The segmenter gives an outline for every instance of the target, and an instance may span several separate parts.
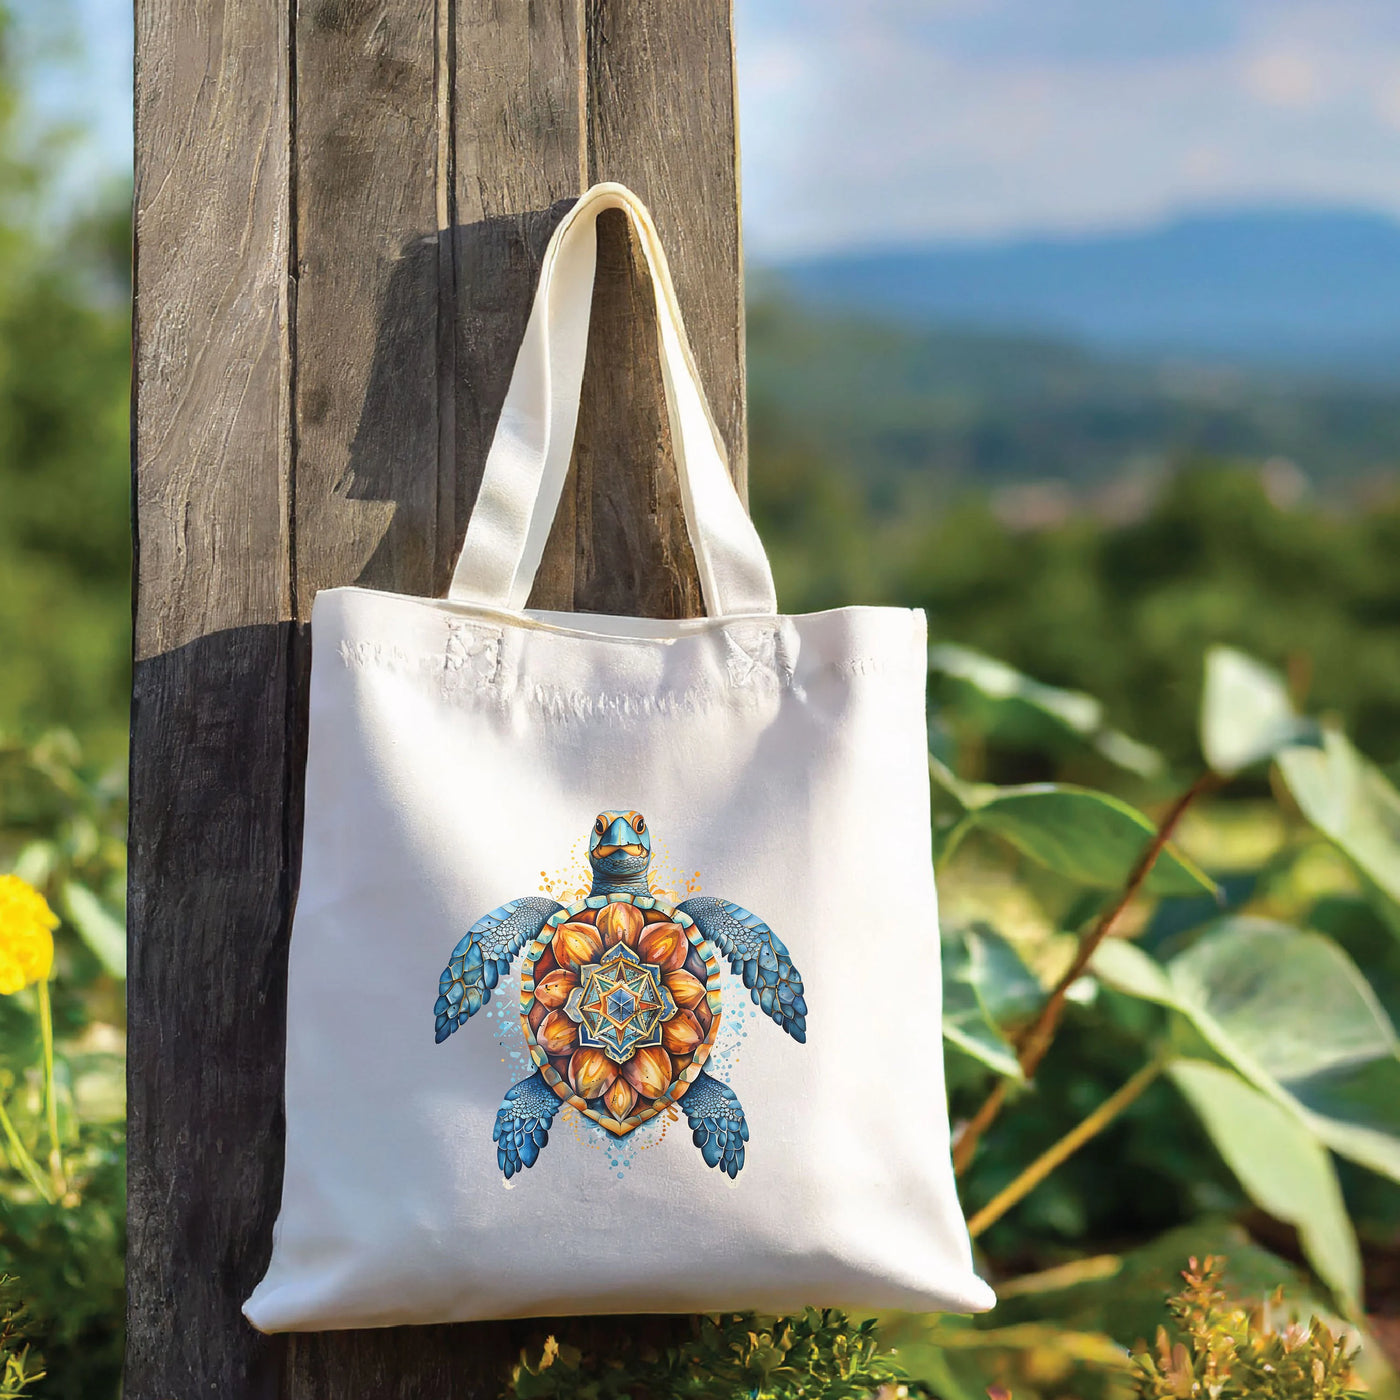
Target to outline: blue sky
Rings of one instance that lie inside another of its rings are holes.
[[[740,76],[746,240],[759,257],[836,248],[1145,225],[1188,209],[1267,203],[1352,205],[1400,212],[1400,5],[1394,0],[735,0]],[[78,189],[128,161],[130,10],[124,0],[16,0],[31,34],[64,12],[78,19],[83,51],[51,66],[39,94],[46,108],[75,117],[88,131],[72,183]]]
[[[1400,5],[1393,0],[737,0],[747,238],[751,253],[1143,225],[1185,209],[1261,203],[1346,204],[1400,211]]]

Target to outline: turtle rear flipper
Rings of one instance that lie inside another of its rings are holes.
[[[806,1006],[802,980],[785,946],[762,919],[734,902],[708,896],[696,896],[676,906],[689,916],[711,942],[728,958],[732,971],[739,975],[757,1005],[795,1040],[805,1044]]]
[[[548,918],[564,906],[549,898],[526,897],[506,903],[478,920],[457,944],[440,978],[439,994],[434,1008],[436,1042],[441,1043],[490,999],[491,990],[508,971],[515,956],[527,941],[537,936]]]
[[[560,1105],[560,1100],[538,1071],[508,1090],[496,1117],[493,1139],[497,1144],[498,1164],[507,1179],[533,1165],[548,1140],[548,1130]]]
[[[702,1072],[680,1100],[680,1107],[686,1112],[689,1124],[693,1130],[693,1141],[710,1167],[718,1167],[732,1179],[736,1177],[744,1162],[744,1143],[749,1139],[749,1131],[739,1099],[728,1086]]]

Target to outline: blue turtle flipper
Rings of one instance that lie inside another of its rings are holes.
[[[693,1131],[692,1137],[708,1166],[716,1167],[734,1179],[743,1165],[749,1132],[739,1100],[730,1087],[702,1072],[679,1101]]]
[[[709,896],[696,896],[676,906],[691,918],[703,934],[728,958],[732,971],[740,976],[745,987],[749,989],[754,1003],[798,1042],[805,1042],[807,1008],[802,980],[783,943],[759,917],[733,902]]]
[[[491,991],[510,968],[512,960],[526,941],[538,935],[548,918],[564,906],[548,898],[528,897],[508,902],[481,918],[458,942],[440,978],[439,991],[434,1007],[436,1041],[441,1043],[490,999]]]
[[[498,1111],[492,1138],[497,1143],[497,1163],[507,1179],[534,1164],[548,1140],[548,1130],[560,1105],[560,1100],[538,1071],[508,1090]]]

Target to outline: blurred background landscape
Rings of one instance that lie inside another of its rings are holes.
[[[778,563],[784,606],[795,611],[855,600],[926,606],[937,636],[982,647],[1046,680],[1092,691],[1134,734],[1178,754],[1190,743],[1189,706],[1203,644],[1229,640],[1284,666],[1388,765],[1400,757],[1400,141],[1400,33],[1384,7],[1349,3],[1345,25],[1311,4],[1148,6],[1137,15],[1089,2],[845,6],[740,0],[754,507]],[[113,0],[10,0],[4,43],[0,226],[0,728],[67,723],[106,759],[121,754],[127,694],[129,14]],[[1202,130],[1202,71],[1214,81],[1221,125]]]
[[[1239,648],[1276,670],[1291,702],[1347,732],[1384,782],[1400,777],[1400,12],[1371,0],[1183,0],[1144,6],[1099,0],[737,0],[745,185],[752,505],[774,560],[786,612],[868,601],[926,607],[938,654],[930,746],[958,783],[1083,782],[1155,812],[1199,770],[1202,658],[1217,643]],[[0,0],[0,869],[19,868],[63,907],[56,1008],[75,1125],[90,1171],[82,1201],[59,1214],[15,1191],[0,1192],[0,1269],[17,1274],[51,1373],[37,1395],[111,1396],[120,1348],[121,781],[129,699],[129,10],[117,0]],[[892,1328],[952,1400],[976,1398],[994,1378],[1022,1395],[1113,1394],[1094,1337],[1145,1334],[1184,1255],[1223,1240],[1260,1294],[1284,1280],[1343,1316],[1361,1317],[1354,1266],[1319,1264],[1315,1230],[1262,1193],[1177,1091],[1159,1082],[1127,1116],[986,1235],[991,1271],[1012,1282],[1004,1323],[1071,1330],[979,1353],[968,1335]],[[1321,854],[1278,770],[1256,767],[1182,828],[1183,849],[1219,880],[1225,908],[1321,930],[1360,967],[1392,1061],[1400,998],[1400,808],[1379,797],[1373,867]],[[949,1048],[955,1114],[974,1109],[1013,1032],[1100,904],[1062,870],[976,835],[939,855],[950,957],[979,946],[1001,979],[975,982],[979,1045]],[[1123,1081],[1151,1018],[1106,994],[1074,1006],[1043,1075],[964,1182],[977,1206]],[[1400,1355],[1400,1157],[1336,1167],[1363,1259],[1367,1324]],[[1177,954],[1221,909],[1178,885],[1131,925],[1155,958]],[[0,1004],[0,1090],[28,1082],[35,1034],[18,997]],[[1063,1307],[1016,1283],[1080,1260]],[[1367,1113],[1400,1143],[1400,1098],[1389,1079]],[[1132,1287],[1101,1262],[1135,1258]]]

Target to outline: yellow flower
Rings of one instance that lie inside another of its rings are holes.
[[[10,994],[51,975],[54,956],[53,930],[57,928],[59,921],[40,892],[16,875],[0,875],[0,994]]]

